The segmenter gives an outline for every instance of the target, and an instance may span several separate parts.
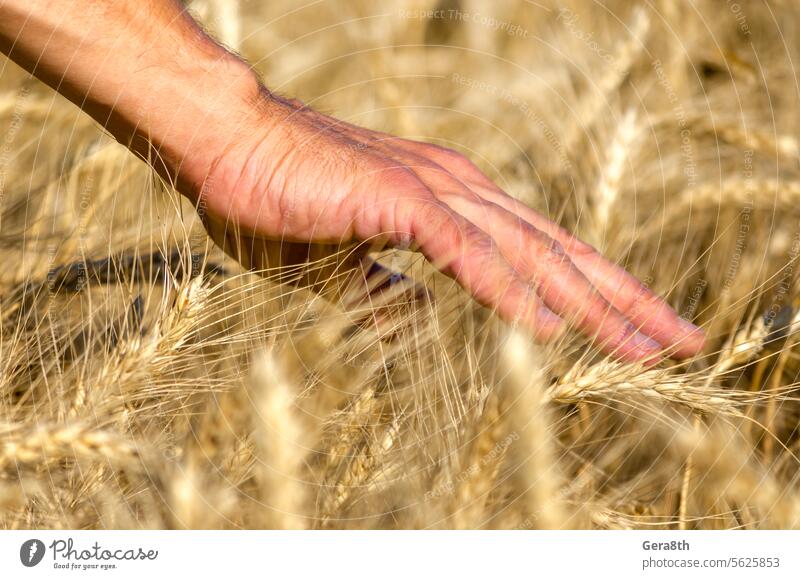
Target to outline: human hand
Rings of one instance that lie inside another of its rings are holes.
[[[549,341],[562,334],[567,322],[598,343],[607,352],[624,360],[656,362],[665,348],[678,358],[693,355],[703,347],[703,334],[698,328],[678,317],[672,309],[634,277],[543,216],[506,194],[462,154],[435,145],[403,139],[351,125],[317,112],[297,102],[277,98],[263,91],[260,107],[264,120],[237,134],[248,135],[227,147],[202,183],[198,179],[206,173],[199,170],[195,191],[201,191],[207,226],[213,237],[247,266],[256,267],[293,264],[308,259],[310,248],[316,248],[315,257],[354,241],[414,248],[454,279],[480,303],[495,310],[506,321],[523,325],[537,341]]]
[[[509,322],[522,324],[539,341],[555,339],[569,322],[611,354],[626,360],[658,360],[664,347],[678,358],[693,355],[703,347],[703,332],[679,318],[667,304],[630,275],[539,214],[505,194],[462,155],[433,145],[403,139],[349,125],[267,92],[247,64],[203,34],[178,0],[144,0],[97,3],[92,0],[0,0],[0,49],[13,60],[69,98],[176,185],[181,192],[203,205],[203,213],[212,235],[248,266],[260,266],[271,254],[292,263],[333,250],[346,242],[361,241],[416,248],[478,300]]]

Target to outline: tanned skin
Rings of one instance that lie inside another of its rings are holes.
[[[409,140],[351,125],[270,93],[247,63],[208,37],[177,0],[0,0],[0,48],[10,59],[71,100],[121,142],[148,161],[184,195],[202,207],[210,234],[250,267],[261,264],[261,248],[274,248],[287,261],[316,249],[360,241],[415,248],[480,302],[507,320],[525,327],[535,341],[549,341],[563,334],[567,321],[615,358],[652,364],[666,353],[681,358],[699,353],[705,340],[701,330],[679,317],[669,306],[634,277],[543,216],[507,195],[462,154],[435,145]],[[229,243],[235,230],[236,244]]]

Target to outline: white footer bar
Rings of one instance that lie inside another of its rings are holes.
[[[424,531],[393,532],[324,531],[316,532],[248,531],[0,531],[0,577],[64,577],[85,576],[115,578],[163,577],[171,573],[191,573],[191,577],[234,578],[240,573],[258,573],[259,577],[298,577],[364,579],[439,577],[456,578],[497,578],[565,576],[636,577],[694,576],[699,577],[800,577],[800,531],[699,531],[695,532],[603,531],[553,532],[518,531],[478,532]]]

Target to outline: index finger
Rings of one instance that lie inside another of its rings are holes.
[[[500,191],[488,194],[489,200],[516,214],[560,243],[569,257],[613,307],[635,324],[641,331],[671,350],[674,356],[684,358],[696,354],[703,348],[705,337],[701,329],[681,317],[662,299],[635,277],[622,268],[603,257],[591,246],[577,239],[562,228],[524,204]]]

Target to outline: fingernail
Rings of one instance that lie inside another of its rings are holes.
[[[631,346],[636,350],[643,354],[649,354],[655,351],[660,351],[664,348],[661,344],[645,335],[641,333],[635,333],[631,339]]]
[[[538,313],[539,319],[538,321],[542,323],[547,325],[551,325],[560,324],[563,320],[549,308],[542,306]]]
[[[696,325],[680,317],[679,325],[682,336],[687,338],[692,337],[700,339],[704,337],[704,333],[702,329]]]

